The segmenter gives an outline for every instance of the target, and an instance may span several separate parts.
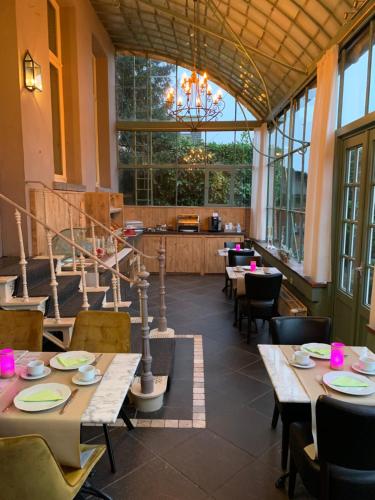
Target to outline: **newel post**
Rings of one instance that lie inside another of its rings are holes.
[[[161,236],[158,250],[159,272],[159,279],[160,301],[160,311],[158,321],[158,328],[152,330],[151,332],[152,336],[157,336],[161,334],[169,337],[174,336],[174,329],[168,328],[167,323],[166,310],[167,310],[165,297],[166,295],[165,278],[166,256],[166,252],[165,247],[163,243],[163,239]]]
[[[149,274],[142,265],[141,270],[138,274],[137,287],[139,291],[141,318],[142,349],[142,355],[141,392],[144,394],[151,394],[154,390],[154,378],[151,369],[152,359],[150,349],[150,343],[148,317],[148,297],[147,292],[149,285],[147,279]]]

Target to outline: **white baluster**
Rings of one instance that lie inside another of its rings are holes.
[[[82,253],[80,253],[79,262],[80,260],[81,274],[81,283],[83,296],[83,300],[82,307],[84,310],[88,310],[90,306],[88,300],[87,289],[86,284],[85,263],[85,258]]]
[[[52,291],[52,296],[54,308],[54,316],[57,323],[60,319],[60,313],[59,308],[58,295],[57,291],[58,283],[56,278],[52,246],[52,234],[50,231],[46,231],[47,241],[48,247],[48,251],[50,266],[50,271],[51,279],[50,283]]]
[[[95,232],[95,226],[93,222],[91,222],[91,226],[92,246],[92,252],[94,256],[97,256],[97,246]],[[94,264],[95,286],[97,289],[99,286],[99,276],[98,263],[95,259]]]
[[[115,267],[117,272],[119,273],[119,269],[118,252],[118,242],[116,237],[114,238],[115,258]],[[118,276],[117,278],[117,298],[119,303],[121,303],[122,300],[121,295],[121,280]]]
[[[73,271],[76,272],[77,270],[76,256],[74,244],[75,243],[74,232],[73,221],[72,210],[70,206],[69,206],[68,210],[69,214],[69,219],[71,240],[73,244],[72,247],[72,259]]]
[[[136,256],[137,267],[137,271],[138,273],[141,272],[141,264],[140,255],[138,252]]]
[[[112,277],[112,283],[113,295],[113,299],[114,311],[117,312],[118,312],[118,300],[117,289],[117,285],[118,283],[117,278],[113,272]]]
[[[28,289],[27,282],[27,270],[26,272],[27,264],[24,247],[22,228],[21,223],[21,214],[16,208],[15,212],[15,216],[17,227],[19,240],[20,252],[20,259],[19,263],[21,268],[22,281],[23,291],[23,298],[25,302],[29,301]]]

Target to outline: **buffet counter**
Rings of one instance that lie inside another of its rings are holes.
[[[225,241],[244,242],[244,233],[230,232],[213,232],[203,231],[191,233],[172,231],[157,231],[153,232],[144,232],[137,242],[137,247],[147,255],[157,255],[157,251],[159,247],[161,237],[166,250],[166,273],[191,273],[202,274],[223,273],[225,269],[225,262],[224,258],[218,255],[217,251],[224,247]],[[159,261],[152,259],[144,259],[144,263],[148,272],[158,272],[159,268]]]

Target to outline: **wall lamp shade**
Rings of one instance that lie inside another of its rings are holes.
[[[37,90],[41,92],[43,90],[42,81],[41,68],[39,64],[34,61],[30,53],[27,51],[24,58],[23,62],[24,66],[24,82],[25,88],[29,90],[29,91],[33,91]]]

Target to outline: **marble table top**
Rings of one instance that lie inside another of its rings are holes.
[[[294,371],[289,365],[283,353],[278,345],[270,345],[258,344],[258,348],[278,398],[281,403],[311,403],[310,398],[303,387]],[[354,346],[350,348],[359,355],[362,353],[363,347]]]
[[[112,361],[105,372],[85,412],[83,413],[81,421],[84,424],[108,424],[115,423],[124,400],[135,375],[136,370],[141,359],[141,354],[137,353],[120,353],[115,355]],[[16,367],[26,366],[29,361],[36,358],[39,353],[26,351],[15,351]],[[13,379],[0,379],[0,393],[6,389]]]

